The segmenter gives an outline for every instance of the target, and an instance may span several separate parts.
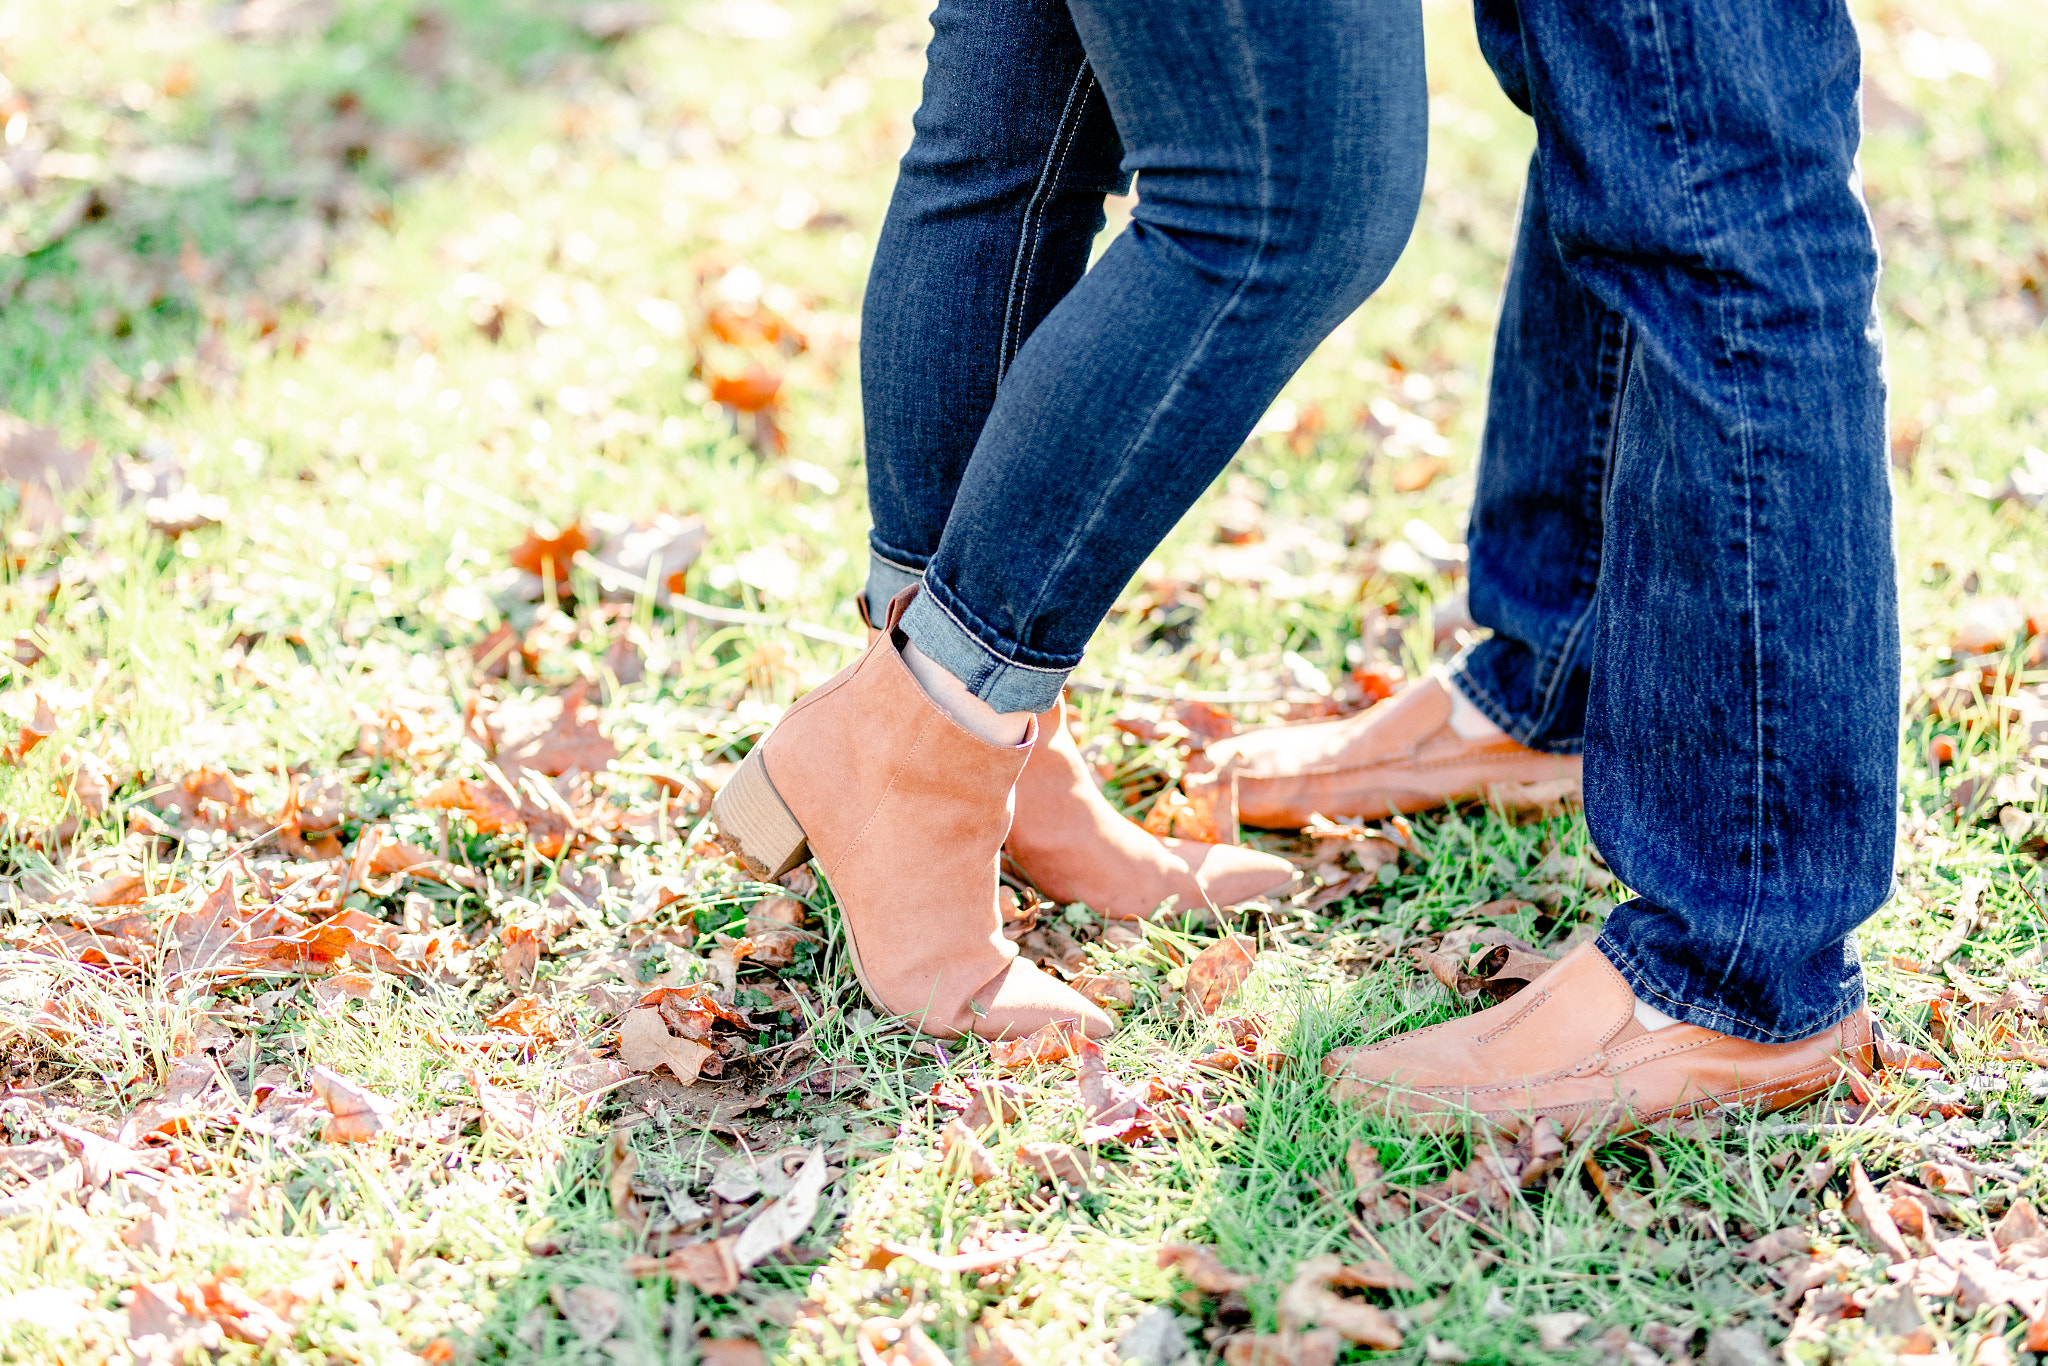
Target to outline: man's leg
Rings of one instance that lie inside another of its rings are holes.
[[[1495,724],[1523,745],[1555,753],[1577,753],[1582,743],[1602,540],[1602,497],[1631,332],[1626,320],[1580,284],[1565,267],[1552,235],[1538,163],[1532,157],[1516,244],[1495,335],[1487,409],[1468,533],[1470,609],[1475,620],[1493,634],[1461,654],[1447,670],[1455,685]]]
[[[1313,816],[1375,818],[1479,797],[1512,805],[1523,797],[1554,801],[1559,783],[1578,779],[1601,548],[1601,501],[1629,337],[1628,324],[1567,272],[1552,237],[1540,178],[1532,161],[1513,261],[1502,300],[1470,528],[1470,604],[1475,619],[1494,634],[1380,706],[1346,719],[1248,730],[1212,746],[1195,766],[1235,772],[1241,818],[1251,824],[1296,829]]]
[[[1588,822],[1605,858],[1638,898],[1613,913],[1599,946],[1639,996],[1679,1019],[1762,1043],[1800,1039],[1839,1021],[1862,1004],[1862,978],[1848,934],[1890,894],[1895,826],[1900,666],[1873,237],[1857,184],[1859,42],[1841,0],[1752,5],[1739,0],[1635,1],[1590,10],[1553,0],[1525,0],[1519,9],[1528,101],[1539,127],[1538,170],[1559,254],[1573,277],[1632,326],[1608,480],[1586,733]]]
[[[1539,1110],[1571,1123],[1625,1106],[1640,1120],[1733,1100],[1785,1105],[1830,1084],[1833,1057],[1868,1050],[1862,978],[1849,935],[1889,894],[1895,825],[1899,664],[1874,243],[1856,184],[1858,42],[1840,0],[1752,6],[1740,0],[1627,0],[1597,8],[1549,0],[1482,0],[1480,32],[1504,86],[1538,121],[1537,178],[1563,268],[1628,325],[1606,485],[1585,731],[1587,820],[1604,857],[1638,897],[1614,911],[1597,943],[1580,947],[1524,995],[1445,1027],[1330,1056],[1340,1093],[1386,1100],[1421,1121],[1474,1109],[1498,1122]],[[1645,1032],[1639,1000],[1681,1022]]]

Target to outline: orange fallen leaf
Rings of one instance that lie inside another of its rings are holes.
[[[1016,1156],[1019,1165],[1047,1180],[1084,1190],[1091,1189],[1102,1180],[1103,1170],[1081,1149],[1065,1144],[1042,1142],[1020,1144]]]
[[[514,998],[485,1019],[485,1025],[496,1030],[502,1030],[544,1042],[553,1042],[558,1035],[556,1015],[552,1008],[537,996],[527,994]]]
[[[1249,937],[1233,934],[1216,942],[1199,954],[1188,966],[1184,998],[1189,1009],[1201,1015],[1215,1015],[1229,995],[1237,990],[1252,973],[1256,958],[1256,945]]]
[[[993,1041],[990,1045],[991,1058],[1000,1066],[1008,1070],[1016,1070],[1033,1064],[1051,1062],[1072,1056],[1076,1050],[1076,1041],[1086,1036],[1077,1021],[1055,1020],[1021,1039]]]
[[[509,553],[508,559],[514,567],[544,578],[551,577],[558,584],[566,584],[574,555],[589,548],[590,541],[581,526],[573,524],[566,528],[558,528],[543,522],[530,527],[524,540]]]
[[[501,935],[504,946],[500,954],[497,965],[500,974],[506,984],[516,991],[524,991],[531,983],[537,969],[540,951],[539,936],[531,929],[515,925],[505,927]]]
[[[71,447],[55,428],[34,425],[13,414],[0,412],[0,480],[13,486],[19,500],[16,515],[22,527],[40,537],[62,529],[59,495],[82,484],[90,468],[92,447]]]
[[[958,1165],[974,1185],[978,1186],[996,1178],[1000,1173],[993,1157],[968,1126],[956,1118],[947,1122],[941,1131],[941,1148],[947,1160]]]
[[[1335,1332],[1324,1328],[1304,1333],[1285,1332],[1274,1334],[1237,1333],[1223,1343],[1223,1359],[1227,1366],[1333,1366],[1342,1342]]]
[[[368,1089],[323,1066],[314,1066],[308,1081],[314,1094],[331,1114],[323,1135],[330,1141],[345,1142],[366,1141],[389,1129],[397,1107],[395,1102]]]
[[[1135,1005],[1135,987],[1130,979],[1118,974],[1081,974],[1070,979],[1068,985],[1085,998],[1105,1008],[1128,1010]]]
[[[1358,1284],[1358,1272],[1345,1268],[1337,1257],[1327,1254],[1304,1260],[1278,1302],[1277,1315],[1284,1331],[1298,1332],[1314,1325],[1334,1331],[1350,1342],[1380,1350],[1396,1350],[1402,1345],[1403,1334],[1386,1312],[1364,1301],[1337,1295],[1330,1287],[1334,1284]]]
[[[489,704],[473,697],[469,709],[469,728],[509,778],[515,780],[522,768],[555,777],[574,770],[592,773],[604,772],[616,756],[616,746],[600,732],[596,719],[584,706],[588,683],[580,681],[559,695]]]
[[[1390,481],[1396,492],[1407,494],[1419,492],[1428,487],[1451,468],[1450,461],[1442,457],[1425,455],[1405,461],[1394,469]]]
[[[760,1343],[752,1338],[707,1338],[698,1340],[695,1344],[701,1366],[766,1366],[767,1356]]]
[[[468,779],[457,778],[444,781],[420,799],[418,805],[423,808],[456,811],[468,816],[481,834],[515,833],[525,829],[525,816],[496,790]]]
[[[772,407],[780,396],[782,377],[758,364],[741,373],[715,375],[710,378],[710,392],[712,400],[743,412],[757,412]]]
[[[291,1326],[270,1308],[259,1301],[222,1274],[201,1280],[195,1287],[206,1315],[221,1327],[226,1336],[244,1343],[260,1346],[275,1339],[284,1340],[292,1336]]]

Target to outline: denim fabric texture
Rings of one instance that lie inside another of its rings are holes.
[[[1381,283],[1407,241],[1421,192],[1427,121],[1418,0],[945,0],[935,9],[924,95],[880,240],[863,310],[861,354],[874,571],[866,596],[877,617],[892,592],[921,574],[924,586],[900,624],[917,647],[999,711],[1045,711],[1129,578],[1222,468],[1307,354]],[[1086,269],[1104,198],[1137,173],[1141,192],[1130,226]]]
[[[1890,895],[1896,823],[1900,664],[1875,243],[1857,181],[1859,41],[1840,0],[1618,0],[1598,7],[1544,0],[1478,0],[1480,41],[1507,95],[1534,118],[1538,136],[1501,315],[1469,538],[1471,611],[1493,634],[1454,663],[1457,686],[1515,738],[1540,749],[1584,749],[1586,817],[1601,854],[1638,897],[1612,912],[1598,945],[1643,999],[1677,1018],[1763,1043],[1812,1036],[1860,1006],[1864,987],[1850,932]]]

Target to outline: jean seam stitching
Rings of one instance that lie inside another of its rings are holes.
[[[1092,88],[1092,69],[1084,58],[1073,80],[1033,192],[1025,208],[1005,306],[998,363],[998,383],[1004,375],[1017,347],[1012,338],[1020,328],[1021,294],[1027,292],[1036,254],[1037,224],[1041,218],[1043,204],[1064,163],[1082,121],[1074,115],[1085,88]]]
[[[1260,213],[1259,236],[1250,259],[1229,298],[1214,313],[1178,367],[1142,427],[1125,446],[1115,465],[1128,468],[1130,455],[1144,446],[1157,426],[1161,416],[1181,392],[1187,376],[1225,318],[1229,317],[1259,274],[1269,244],[1273,218],[1272,149],[1263,120],[1254,119],[1259,135],[1259,183]],[[1065,549],[1046,577],[1024,620],[1034,620],[1051,589],[1110,510],[1112,489],[1107,486],[1097,493],[1094,509],[1083,526],[1069,535]],[[1263,109],[1265,104],[1258,82],[1256,56],[1244,38],[1245,18],[1241,5],[1233,2],[1231,9],[1255,108]]]
[[[1754,443],[1739,373],[1731,387],[1736,412],[1743,487],[1745,595],[1751,616],[1750,647],[1753,678],[1750,695],[1753,775],[1750,888],[1740,923],[1721,969],[1724,987],[1747,944],[1763,899],[1765,809],[1764,690],[1765,684],[1760,600],[1757,583],[1755,514],[1757,491]],[[1671,68],[1669,40],[1661,41],[1659,54],[1671,108],[1671,118],[1685,184],[1694,184],[1696,178],[1678,94],[1676,74]],[[1709,270],[1708,279],[1714,281],[1715,311],[1720,315],[1719,340],[1729,356],[1740,355],[1736,330],[1728,314],[1725,291],[1718,287],[1719,273]],[[1690,194],[1684,200],[1703,262],[1711,259],[1709,235],[1699,217],[1697,194]],[[1658,27],[1660,41],[1668,38],[1661,17]],[[1653,13],[1657,10],[1656,0],[1650,0]]]
[[[892,558],[876,549],[871,537],[870,544],[870,552],[871,558],[887,566],[915,576],[922,576],[923,567],[906,563]]]
[[[927,578],[924,596],[960,631],[978,646],[993,661],[992,669],[1010,668],[1045,674],[1070,674],[1078,664],[1067,666],[1036,666],[1010,658],[1001,648],[990,645],[981,632],[968,625],[960,613],[974,616],[963,607],[959,613],[944,599],[949,591]],[[979,683],[970,685],[970,692],[975,690]],[[984,673],[983,682],[991,675]]]
[[[1084,87],[1079,93],[1079,104],[1075,107],[1073,120],[1069,123],[1063,111],[1061,133],[1057,145],[1059,161],[1045,187],[1054,193],[1084,123],[1087,95],[1097,87],[1091,67],[1084,61],[1080,74]],[[1042,231],[1046,213],[1041,209],[1034,229],[1033,248],[1026,264],[1022,291],[1018,298],[1017,340],[1010,347],[1003,368],[1022,345],[1022,312],[1035,275],[1037,234]],[[1070,106],[1074,98],[1070,93]]]

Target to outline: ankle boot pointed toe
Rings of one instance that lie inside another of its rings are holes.
[[[1002,935],[998,890],[999,854],[1011,820],[1011,794],[1036,736],[1015,747],[990,743],[964,729],[926,696],[899,655],[894,627],[915,588],[892,602],[888,623],[858,661],[795,703],[713,800],[719,840],[758,878],[772,879],[808,858],[816,861],[838,899],[851,960],[863,988],[878,1006],[936,1037],[1013,1037],[1059,1019],[1075,1020],[1094,1038],[1112,1033],[1113,1022],[1100,1008],[1028,963]]]
[[[1282,889],[1296,878],[1295,868],[1284,859],[1244,847],[1158,837],[1116,811],[1103,795],[1066,726],[1063,702],[1038,717],[1038,737],[1017,784],[1015,818],[1004,850],[1017,871],[1048,897],[1061,903],[1082,902],[1107,919],[1142,919],[1170,900],[1183,909],[1205,906],[1224,908]]]

